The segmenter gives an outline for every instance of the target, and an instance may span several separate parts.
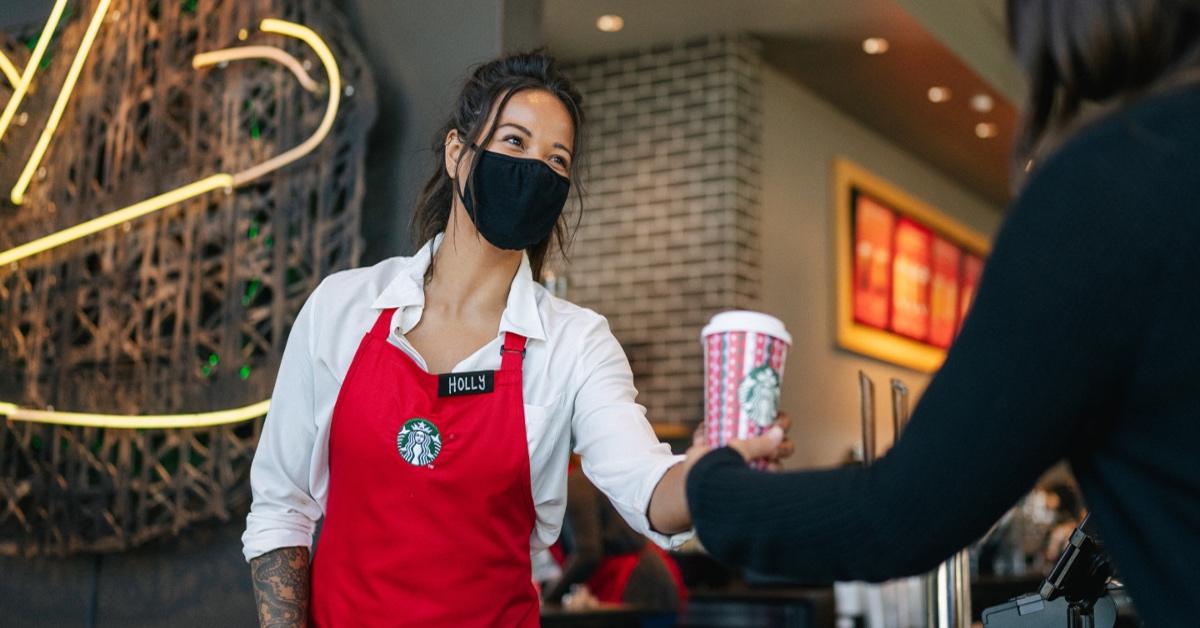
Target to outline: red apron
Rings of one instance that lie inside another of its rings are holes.
[[[454,383],[423,371],[404,351],[386,341],[394,308],[383,310],[360,344],[341,387],[333,412],[329,445],[329,486],[325,517],[312,564],[310,615],[314,626],[539,627],[539,600],[531,578],[530,540],[535,524],[525,427],[521,371],[526,338],[507,332],[500,371],[466,374]],[[492,383],[491,392],[478,392],[487,379]]]

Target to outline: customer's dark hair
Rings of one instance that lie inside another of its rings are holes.
[[[411,222],[411,234],[416,244],[428,241],[447,228],[456,186],[445,170],[445,139],[450,130],[456,130],[464,145],[486,147],[493,137],[502,112],[512,96],[518,92],[531,89],[548,91],[561,101],[571,116],[574,128],[573,157],[570,161],[570,176],[579,204],[582,209],[582,189],[576,176],[583,153],[583,123],[582,97],[569,80],[560,70],[554,57],[542,50],[504,56],[475,67],[463,85],[448,120],[438,131],[431,146],[436,158],[434,171],[425,184],[418,198]],[[550,236],[527,249],[535,279],[539,278],[552,241],[564,255],[572,233],[566,227],[566,211]],[[474,194],[473,171],[464,187],[464,194]],[[497,107],[498,113],[489,129],[484,129],[493,106]],[[460,161],[468,151],[459,154]]]
[[[1014,165],[1023,169],[1066,131],[1077,118],[1082,106],[1089,103],[1114,104],[1188,80],[1200,61],[1200,0],[1007,0],[1009,41],[1028,79],[1029,92],[1022,125],[1015,142]]]

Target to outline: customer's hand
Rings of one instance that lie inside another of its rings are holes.
[[[742,440],[733,440],[726,444],[737,451],[747,462],[760,459],[768,460],[768,470],[782,470],[782,460],[793,454],[795,449],[794,444],[787,435],[791,423],[790,416],[780,411],[776,423],[759,437]]]
[[[791,423],[790,418],[786,413],[780,412],[776,423],[761,436],[749,439],[731,441],[726,444],[739,453],[747,462],[758,459],[767,459],[769,470],[778,470],[782,468],[782,460],[793,454],[795,449],[794,444],[787,435]],[[693,444],[687,453],[685,468],[689,469],[700,458],[711,450],[707,445],[703,422],[693,434]]]

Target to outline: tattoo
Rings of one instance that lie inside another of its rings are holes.
[[[264,628],[297,628],[306,626],[309,597],[309,549],[302,547],[288,547],[271,551],[250,561],[254,589],[260,624]]]

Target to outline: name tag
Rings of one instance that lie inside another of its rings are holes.
[[[491,393],[494,386],[494,371],[480,371],[476,372],[439,374],[439,397],[447,397]]]

